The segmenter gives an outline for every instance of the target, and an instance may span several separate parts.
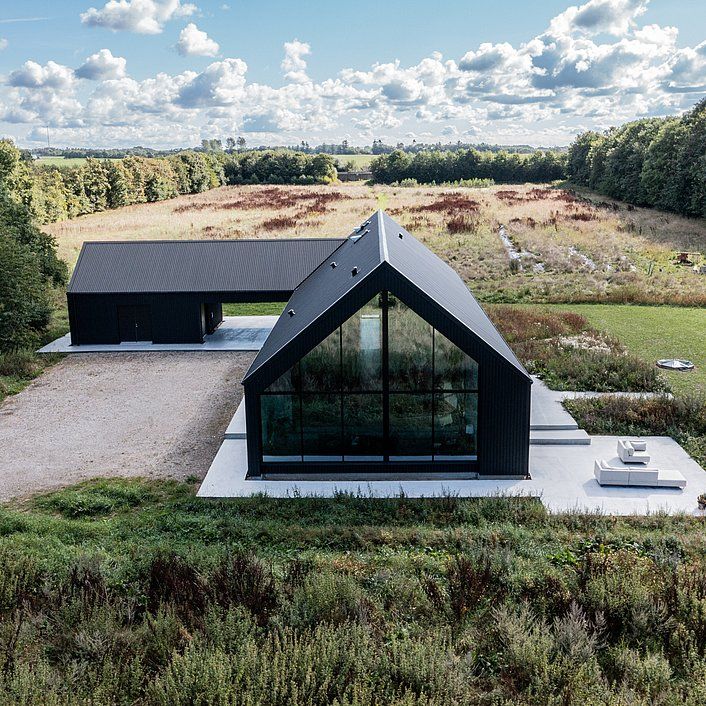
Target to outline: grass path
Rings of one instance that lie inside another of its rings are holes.
[[[702,308],[598,304],[564,305],[554,305],[554,307],[573,311],[584,315],[596,329],[603,330],[616,337],[633,353],[648,362],[653,362],[660,358],[687,358],[696,365],[695,371],[684,373],[663,371],[675,393],[706,395],[706,310]]]

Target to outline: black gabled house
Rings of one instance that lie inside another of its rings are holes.
[[[531,379],[457,273],[382,211],[377,212],[334,249],[297,287],[244,379],[248,450],[248,476],[377,477],[381,474],[524,477],[528,470]]]

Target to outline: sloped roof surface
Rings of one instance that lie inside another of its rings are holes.
[[[282,292],[288,296],[326,257],[343,243],[343,239],[282,239],[274,240],[198,240],[85,242],[68,288],[68,293],[145,293],[214,292]]]
[[[283,314],[278,320],[249,369],[245,380],[326,312],[333,305],[380,267],[390,266],[435,302],[462,325],[476,334],[509,363],[529,378],[526,371],[457,273],[447,264],[382,211],[377,211],[345,240],[343,244],[304,280],[294,291]],[[291,308],[295,311],[294,317],[286,314]],[[352,270],[357,266],[357,274],[353,277]],[[335,261],[336,267],[330,265]]]

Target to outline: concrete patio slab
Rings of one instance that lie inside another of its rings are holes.
[[[523,496],[538,497],[550,512],[557,513],[575,511],[619,515],[644,515],[657,513],[697,515],[701,512],[698,508],[697,497],[706,490],[706,472],[670,437],[644,437],[659,468],[679,470],[688,480],[685,490],[663,488],[600,487],[592,474],[595,458],[606,458],[612,466],[621,464],[615,454],[618,436],[594,436],[591,446],[533,446],[530,450],[530,464],[531,480],[436,480],[323,481],[245,479],[247,452],[246,439],[228,439],[224,441],[198,493],[199,497],[208,498],[240,497],[261,494],[276,497],[318,496],[329,497],[341,492],[368,495],[372,497],[394,497],[402,493],[410,497],[431,497],[445,495],[464,497]]]
[[[149,342],[72,346],[69,333],[40,349],[38,353],[61,353],[116,352],[121,353],[179,351],[259,351],[277,320],[278,316],[225,316],[223,322],[214,333],[206,336],[203,343],[181,344],[157,344]]]

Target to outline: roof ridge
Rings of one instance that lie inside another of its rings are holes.
[[[387,235],[384,220],[384,216],[386,215],[382,209],[378,209],[375,215],[378,220],[378,235],[380,246],[380,258],[381,262],[386,261],[389,263],[389,255],[387,243]]]

